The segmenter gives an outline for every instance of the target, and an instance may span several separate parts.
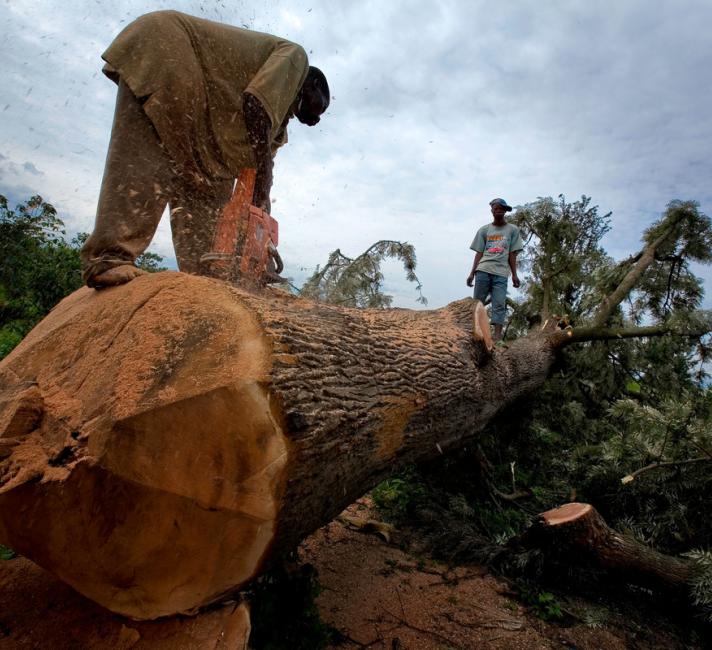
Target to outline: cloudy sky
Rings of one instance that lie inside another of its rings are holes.
[[[468,247],[475,229],[489,220],[488,200],[499,195],[515,205],[562,193],[572,201],[586,193],[605,212],[612,211],[612,229],[603,244],[618,259],[639,248],[641,231],[674,199],[696,199],[705,213],[712,212],[711,134],[712,3],[708,0],[535,1],[410,1],[285,0],[237,1],[73,0],[67,3],[33,0],[0,0],[0,19],[4,37],[0,45],[0,192],[16,203],[38,193],[57,207],[70,233],[91,230],[113,113],[116,87],[101,74],[101,53],[124,26],[143,12],[167,8],[279,35],[301,44],[329,79],[333,97],[331,108],[314,129],[296,123],[276,160],[273,215],[280,220],[280,249],[290,275],[299,283],[336,247],[354,257],[377,239],[399,239],[416,245],[418,272],[432,308],[469,294],[464,282],[473,259]],[[387,265],[387,286],[398,306],[417,307],[415,294],[395,265]],[[164,219],[151,248],[174,264],[169,228]],[[708,293],[712,293],[712,271],[700,268]]]

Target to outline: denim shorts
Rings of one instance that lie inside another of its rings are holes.
[[[506,309],[506,298],[508,278],[504,276],[495,275],[484,271],[477,271],[475,277],[474,298],[484,303],[488,295],[491,295],[491,323],[496,324],[503,324],[505,319]]]

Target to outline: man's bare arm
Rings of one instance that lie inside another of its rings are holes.
[[[476,252],[476,254],[473,263],[472,269],[466,281],[467,286],[471,287],[474,279],[476,270],[479,263],[482,258],[483,254],[482,252]]]
[[[514,288],[518,288],[520,285],[520,281],[517,274],[517,266],[516,262],[519,251],[509,252],[508,258],[508,262],[512,273],[512,284]]]
[[[253,204],[269,212],[271,207],[270,198],[270,193],[273,180],[273,162],[270,139],[272,125],[269,117],[259,100],[250,93],[244,93],[244,112],[249,142],[253,150],[257,167],[255,187],[253,198]]]

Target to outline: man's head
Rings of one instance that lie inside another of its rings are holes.
[[[330,93],[328,84],[325,75],[316,67],[310,66],[308,70],[307,75],[296,100],[296,107],[294,114],[301,123],[313,126],[319,122],[321,116],[328,108],[330,101]]]
[[[490,201],[491,210],[492,214],[496,221],[503,221],[506,213],[512,210],[512,207],[508,205],[504,199],[500,198],[496,198]]]

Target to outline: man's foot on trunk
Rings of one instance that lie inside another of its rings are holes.
[[[102,273],[91,276],[87,280],[87,286],[98,289],[124,284],[139,276],[146,274],[147,272],[130,264],[126,264],[111,268]]]

